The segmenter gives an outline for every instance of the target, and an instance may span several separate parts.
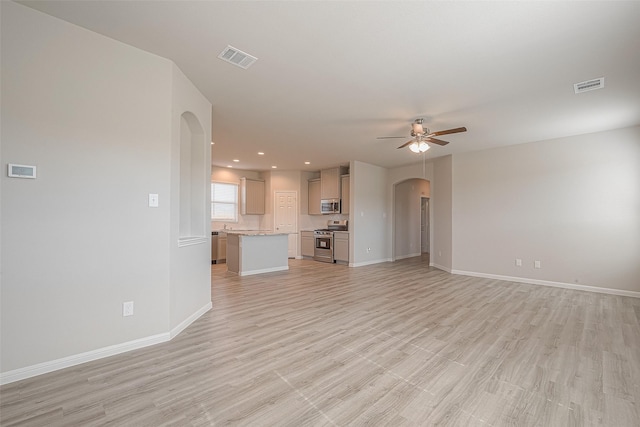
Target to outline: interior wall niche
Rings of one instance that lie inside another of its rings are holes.
[[[204,237],[207,224],[206,211],[206,195],[208,179],[206,175],[206,144],[204,131],[200,123],[193,113],[187,111],[181,115],[180,128],[180,200],[179,223],[179,238],[198,237]]]

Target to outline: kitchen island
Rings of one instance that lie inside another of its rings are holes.
[[[263,231],[227,231],[227,270],[236,273],[241,276],[251,275],[284,270],[288,270],[288,234],[284,233],[275,233]]]

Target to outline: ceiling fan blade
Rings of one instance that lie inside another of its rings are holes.
[[[386,136],[384,137],[378,137],[375,139],[391,139],[402,138],[406,138],[406,136]]]
[[[446,130],[441,131],[433,132],[428,135],[424,136],[426,137],[437,136],[451,134],[456,133],[463,132],[467,131],[466,127],[461,127],[457,128]]]
[[[430,138],[426,138],[427,142],[431,142],[432,143],[443,146],[448,144],[450,142],[441,140],[435,138],[429,137]]]
[[[414,142],[416,141],[413,139],[406,142],[406,143],[396,148],[400,149],[405,147],[409,145]]]

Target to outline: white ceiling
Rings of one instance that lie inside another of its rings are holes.
[[[285,1],[21,1],[28,6],[174,61],[213,105],[212,165],[264,171],[275,165],[281,170],[316,170],[356,160],[390,168],[422,160],[420,156],[396,147],[409,139],[411,121],[421,117],[432,131],[467,126],[468,132],[440,137],[452,143],[444,147],[435,146],[426,153],[429,157],[613,129],[640,124],[640,2],[525,2]],[[228,44],[259,58],[247,71],[216,58]],[[572,84],[604,76],[605,88],[576,95]],[[375,137],[407,135],[407,139],[380,140]]]

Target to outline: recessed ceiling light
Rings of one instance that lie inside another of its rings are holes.
[[[238,162],[241,160],[237,159],[233,159],[233,162]]]
[[[258,152],[258,155],[263,155],[266,153],[262,152]]]
[[[305,161],[304,164],[306,165],[310,165],[310,162],[309,161]]]
[[[231,165],[227,165],[227,168],[231,168],[234,166]]]
[[[214,145],[215,144],[212,140],[211,143],[211,145]]]
[[[271,167],[274,169],[276,169],[278,167],[274,165],[274,166]]]

